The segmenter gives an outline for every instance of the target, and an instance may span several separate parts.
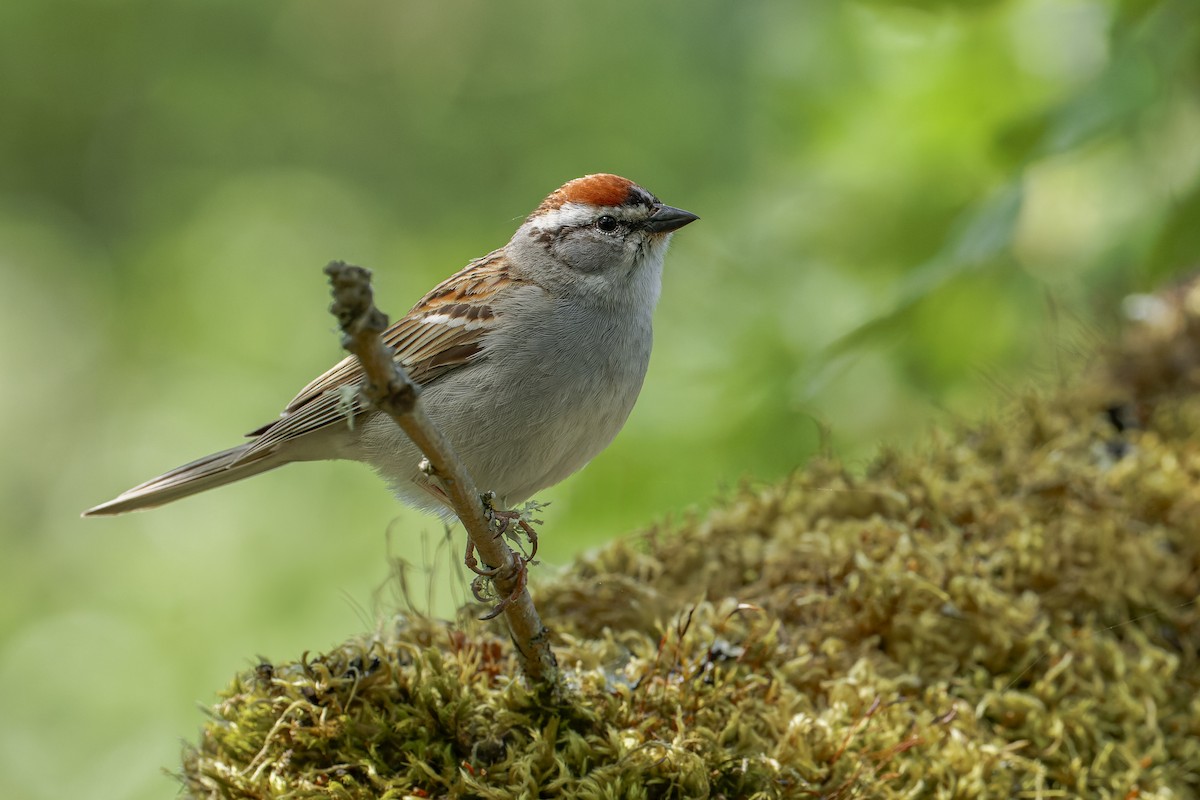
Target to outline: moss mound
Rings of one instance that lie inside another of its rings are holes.
[[[1050,397],[1026,396],[995,421],[935,435],[920,454],[885,453],[860,477],[831,462],[814,463],[779,486],[744,490],[705,517],[612,544],[536,587],[534,594],[575,694],[569,707],[545,707],[521,685],[502,627],[473,621],[480,609],[466,609],[457,625],[404,615],[330,653],[240,674],[216,706],[197,746],[186,751],[181,781],[195,797],[585,797],[589,798],[792,797],[1021,797],[1174,798],[1200,795],[1200,400],[1194,396],[1197,371],[1162,342],[1200,335],[1191,324],[1158,332],[1142,327],[1113,359],[1106,377]],[[1171,354],[1170,368],[1153,369],[1160,352]]]

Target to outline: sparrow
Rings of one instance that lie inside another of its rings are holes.
[[[610,174],[592,174],[567,182],[544,199],[503,247],[475,260],[428,293],[382,335],[401,365],[422,389],[421,401],[482,491],[493,491],[502,507],[512,507],[581,469],[610,443],[626,422],[642,387],[652,348],[652,315],[660,294],[663,262],[673,232],[698,219],[697,215],[665,204],[629,179]],[[368,464],[412,507],[444,515],[450,513],[443,492],[418,466],[423,456],[391,418],[369,406],[356,391],[364,377],[356,359],[349,356],[301,389],[276,419],[247,434],[248,441],[175,468],[84,512],[84,516],[113,515],[157,506],[295,462],[346,459]]]

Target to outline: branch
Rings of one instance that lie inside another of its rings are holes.
[[[522,669],[533,686],[557,694],[560,689],[557,662],[549,645],[548,636],[525,585],[527,565],[489,524],[485,503],[474,482],[449,443],[427,414],[419,401],[420,387],[412,381],[395,359],[393,350],[379,338],[389,325],[387,316],[374,306],[369,269],[332,261],[325,269],[331,284],[334,301],[329,310],[337,317],[343,333],[342,346],[357,357],[367,377],[363,392],[370,403],[391,417],[429,460],[428,472],[440,481],[454,512],[465,527],[471,545],[491,569],[486,570],[502,600],[499,607],[504,612]]]

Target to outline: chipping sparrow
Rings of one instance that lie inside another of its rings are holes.
[[[625,178],[597,173],[573,180],[551,193],[521,225],[506,246],[472,262],[429,293],[383,334],[412,379],[423,386],[422,400],[433,421],[442,429],[479,487],[511,506],[573,474],[606,447],[625,423],[643,383],[652,345],[652,313],[659,296],[663,261],[672,232],[697,219],[694,214],[662,204],[653,195]],[[348,357],[300,391],[277,419],[250,433],[251,441],[186,464],[85,512],[89,515],[110,515],[159,505],[297,461],[348,459],[367,463],[388,481],[401,499],[417,508],[444,513],[443,495],[418,468],[421,453],[391,419],[344,394],[363,379],[356,359]]]

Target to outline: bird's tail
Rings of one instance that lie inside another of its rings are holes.
[[[209,455],[184,465],[124,492],[114,499],[85,511],[82,516],[115,515],[131,511],[155,507],[273,469],[290,461],[270,451],[246,455],[253,442]]]

